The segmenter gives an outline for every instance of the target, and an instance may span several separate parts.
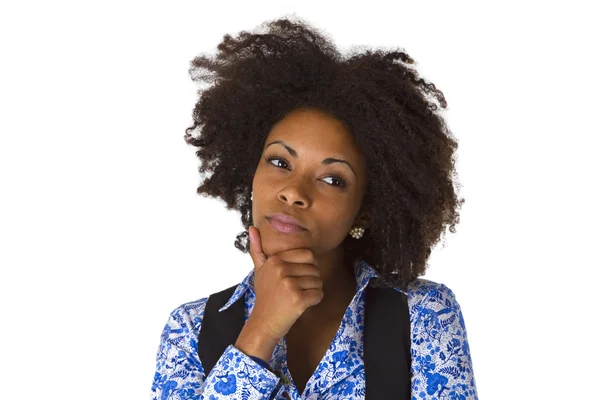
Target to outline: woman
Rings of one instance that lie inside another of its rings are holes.
[[[447,286],[417,277],[425,274],[427,258],[448,224],[454,233],[463,199],[458,200],[454,187],[454,155],[457,145],[436,108],[447,106],[443,94],[408,65],[414,62],[404,51],[368,51],[343,57],[323,34],[304,23],[283,18],[266,24],[267,33],[240,32],[236,39],[226,34],[215,58],[200,56],[192,60],[192,79],[214,84],[202,90],[193,114],[195,124],[186,131],[186,142],[196,147],[205,179],[197,191],[224,200],[228,208],[239,211],[246,231],[239,234],[234,246],[250,254],[254,268],[240,284],[220,293],[181,305],[172,312],[161,336],[152,391],[152,399],[265,399],[376,398],[365,389],[394,379],[397,389],[383,398],[454,399],[478,399],[463,316],[453,293]],[[238,332],[218,321],[235,304],[239,304],[241,323]],[[389,380],[367,372],[366,353],[377,359],[370,371],[389,369],[383,357],[396,364]],[[377,293],[371,288],[381,288],[398,303],[366,302],[367,293]],[[387,334],[387,326],[405,324],[407,328],[398,337]],[[212,363],[201,351],[218,349]],[[381,330],[365,341],[365,328]],[[396,341],[398,350],[384,351]],[[385,311],[391,318],[374,317]],[[365,352],[365,343],[376,343]],[[217,334],[208,334],[209,324]],[[375,311],[364,312],[367,304]]]

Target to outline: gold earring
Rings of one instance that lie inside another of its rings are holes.
[[[352,227],[351,231],[350,229],[350,234],[353,238],[358,239],[362,237],[364,233],[365,229],[362,227],[357,225],[357,226]]]

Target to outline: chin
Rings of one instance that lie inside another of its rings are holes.
[[[271,229],[269,232],[261,231],[261,238],[263,250],[267,256],[286,250],[297,248],[310,248],[312,247],[308,240],[300,235],[296,234],[282,233]]]

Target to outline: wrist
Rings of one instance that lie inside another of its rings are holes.
[[[247,355],[256,357],[265,360],[270,360],[273,352],[276,346],[279,341],[264,333],[265,332],[249,321],[247,321],[239,335],[234,346]]]

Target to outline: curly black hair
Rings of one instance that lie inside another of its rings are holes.
[[[199,171],[203,180],[196,193],[223,199],[229,210],[239,210],[245,231],[237,235],[234,246],[245,253],[249,251],[248,229],[252,222],[250,194],[254,171],[271,127],[296,108],[312,108],[329,113],[345,123],[367,160],[367,186],[362,205],[370,211],[371,225],[360,241],[346,238],[342,244],[348,260],[364,259],[381,274],[374,287],[398,287],[405,290],[409,282],[426,272],[429,255],[448,224],[452,233],[459,222],[459,210],[465,199],[458,199],[454,186],[456,176],[454,156],[457,144],[440,113],[447,105],[443,93],[409,66],[414,60],[402,49],[386,51],[379,49],[341,55],[326,35],[298,18],[294,21],[285,17],[261,24],[253,33],[242,31],[235,38],[226,33],[215,57],[200,55],[191,60],[189,73],[193,81],[209,85],[198,89],[199,99],[193,111],[194,124],[185,130],[185,142],[199,149],[195,151],[201,162]],[[201,133],[193,137],[190,133],[197,130]]]

